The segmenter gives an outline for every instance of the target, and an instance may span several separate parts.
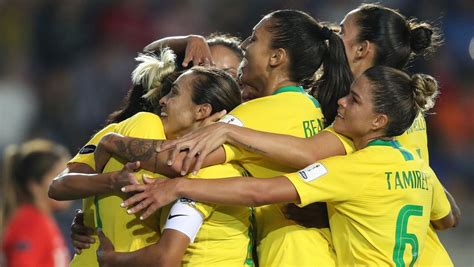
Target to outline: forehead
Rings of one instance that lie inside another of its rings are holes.
[[[237,67],[240,62],[240,57],[231,49],[223,45],[214,45],[210,47],[211,56],[212,56],[214,62],[218,68],[221,68],[220,65],[226,65],[226,67],[230,67],[228,65],[234,64],[237,65],[232,67]],[[234,62],[229,62],[229,61],[233,61]]]
[[[361,98],[366,99],[372,95],[372,85],[365,75],[361,75],[354,81],[351,87],[351,91],[355,93],[361,97]]]
[[[355,23],[356,15],[358,11],[358,9],[353,9],[355,10],[350,11],[344,18],[341,22],[340,24],[344,26],[345,27],[355,27]]]
[[[186,88],[190,88],[191,82],[195,76],[195,74],[192,70],[188,70],[182,74],[176,79],[175,83],[180,91],[182,91]]]
[[[269,32],[266,29],[267,27],[271,25],[271,16],[268,15],[264,17],[254,26],[253,30],[256,32],[260,32],[264,31]]]

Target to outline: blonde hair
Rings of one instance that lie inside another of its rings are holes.
[[[166,77],[174,72],[176,68],[175,62],[176,56],[171,49],[167,48],[160,49],[160,56],[158,57],[151,55],[139,54],[139,56],[135,58],[136,61],[141,62],[132,73],[132,82],[136,85],[141,84],[146,92],[142,97],[151,102],[149,103],[156,104],[159,100],[161,86]]]

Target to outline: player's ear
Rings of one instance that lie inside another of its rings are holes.
[[[277,48],[279,49],[274,49],[274,50],[269,60],[269,65],[273,67],[286,63],[288,60],[288,56],[286,50],[282,48]]]
[[[379,130],[385,128],[388,123],[388,118],[386,114],[378,114],[372,122],[372,130],[377,131],[375,130]]]
[[[201,120],[205,119],[211,115],[212,111],[212,106],[208,103],[203,104],[197,105],[196,110],[196,120]]]

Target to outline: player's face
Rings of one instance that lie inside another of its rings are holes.
[[[358,139],[362,138],[371,132],[373,122],[379,116],[373,111],[372,90],[372,86],[367,78],[363,74],[353,82],[350,93],[346,96],[338,100],[339,107],[337,113],[334,124],[334,128],[337,132],[353,139]]]
[[[237,70],[239,66],[240,62],[240,58],[236,54],[235,52],[223,45],[214,45],[210,47],[211,55],[213,59],[216,68],[218,68],[227,72],[234,78],[237,78]]]
[[[359,41],[358,43],[357,37],[359,33],[359,28],[356,23],[356,15],[357,9],[348,13],[345,17],[340,24],[341,29],[340,32],[340,36],[343,41],[347,58],[352,71],[354,71],[353,67],[356,60],[356,52],[359,46]]]
[[[251,36],[244,40],[241,47],[244,52],[244,57],[240,65],[240,70],[242,74],[240,78],[243,83],[253,87],[258,91],[265,83],[266,71],[272,50],[270,46],[272,38],[272,33],[268,31],[268,28],[271,24],[271,17],[264,17],[254,28]]]
[[[195,75],[192,71],[188,71],[181,75],[180,75],[173,85],[170,91],[167,95],[160,99],[161,111],[160,116],[163,122],[166,135],[168,139],[173,139],[183,135],[192,130],[196,120],[196,112],[199,106],[192,102],[192,91],[193,93],[192,81]]]

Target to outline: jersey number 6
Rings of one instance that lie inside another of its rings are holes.
[[[423,207],[415,205],[407,205],[402,207],[398,215],[397,219],[395,239],[395,245],[393,254],[393,258],[394,262],[397,267],[404,267],[405,263],[403,258],[406,246],[406,244],[410,244],[412,249],[412,259],[409,266],[413,266],[416,261],[418,257],[419,248],[418,244],[418,240],[415,234],[407,233],[408,223],[410,216],[422,216],[423,212]]]

